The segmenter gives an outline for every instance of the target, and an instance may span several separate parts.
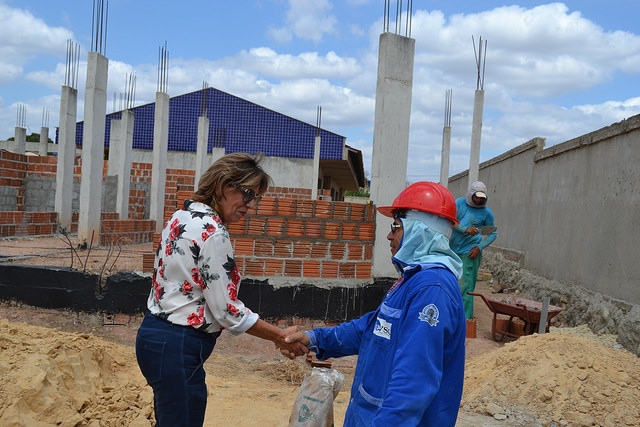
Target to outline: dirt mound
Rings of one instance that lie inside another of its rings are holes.
[[[79,425],[98,426],[151,426],[153,396],[140,372],[131,348],[113,344],[87,334],[67,333],[1,319],[0,324],[0,426],[75,426]]]
[[[467,362],[463,400],[463,407],[493,416],[497,419],[506,419],[508,414],[523,412],[533,413],[540,419],[572,426],[627,426],[636,425],[640,419],[640,365],[639,358],[626,350],[613,348],[586,337],[567,333],[524,336],[494,351],[476,357]]]

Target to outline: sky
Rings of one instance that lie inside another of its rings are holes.
[[[412,1],[411,34],[415,44],[407,181],[439,181],[446,91],[452,92],[450,176],[468,169],[474,101],[478,72],[476,57],[480,39],[487,44],[484,68],[484,102],[480,158],[481,163],[537,137],[544,137],[548,148],[640,113],[640,0],[573,0],[565,2],[476,0],[416,0]],[[384,0],[109,0],[105,39],[102,52],[109,60],[107,113],[120,109],[118,103],[130,74],[136,77],[135,106],[154,102],[157,85],[158,51],[166,43],[169,59],[168,90],[171,97],[198,90],[207,85],[315,126],[318,106],[322,107],[322,128],[346,137],[348,145],[362,151],[366,175],[370,178],[379,40],[383,30]],[[59,124],[60,90],[64,82],[67,39],[80,45],[78,88],[78,120],[82,120],[87,54],[91,47],[93,0],[0,0],[0,141],[13,136],[20,108],[26,109],[27,134],[39,132],[47,116],[51,136]],[[390,30],[406,36],[407,0],[402,2],[402,16],[396,15],[398,1],[391,1]]]

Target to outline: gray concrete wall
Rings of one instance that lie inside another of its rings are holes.
[[[543,150],[543,139],[535,139],[480,165],[479,179],[487,184],[489,195],[488,206],[494,211],[499,236],[494,245],[521,254],[521,267],[543,277],[572,285],[634,304],[640,304],[640,264],[637,260],[637,244],[640,236],[640,119],[638,115],[599,130]],[[465,196],[467,183],[467,171],[450,178],[449,187],[455,197]]]
[[[4,212],[9,211],[17,211],[17,201],[18,189],[15,187],[4,186],[0,186],[0,211]]]
[[[303,188],[308,188],[310,183],[309,176],[313,175],[313,159],[290,158],[266,156],[263,163],[265,170],[272,176],[275,186]],[[196,164],[196,153],[190,152],[169,151],[167,160],[169,169],[184,169],[195,170]],[[132,162],[151,163],[152,159],[152,150],[133,149]],[[27,142],[27,151],[38,151],[38,142]],[[12,141],[0,141],[0,149],[8,149],[14,142]],[[58,145],[50,143],[48,149],[50,153],[57,153]],[[209,166],[213,161],[210,153],[208,154],[209,160],[207,164]],[[77,148],[77,153],[79,154],[83,151]]]
[[[24,210],[28,212],[51,212],[55,211],[55,177],[34,175],[29,175],[25,178],[24,191],[24,197],[25,203]],[[102,212],[115,212],[117,188],[117,177],[113,176],[108,176],[103,180],[101,197],[102,201]],[[72,211],[77,212],[79,208],[79,201],[80,183],[76,179],[73,184],[72,195]],[[15,203],[16,199],[17,190],[13,190],[13,198],[7,197],[6,207],[10,208],[13,202],[13,209],[3,209],[0,203],[0,211],[15,211],[16,207]],[[149,183],[133,183],[132,188],[139,188],[148,189]],[[145,218],[148,218],[148,212],[145,208]],[[0,202],[5,200],[0,196]],[[0,189],[1,195],[4,187]]]
[[[290,158],[270,156],[264,156],[263,168],[273,179],[274,186],[304,188],[308,188],[310,183],[309,177],[313,172],[313,159]],[[181,169],[196,170],[196,153],[192,152],[188,152],[168,151],[167,160],[167,169]],[[133,149],[132,162],[151,163],[152,150]],[[208,153],[207,168],[213,163],[213,157]]]

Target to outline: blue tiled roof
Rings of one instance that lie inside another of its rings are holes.
[[[269,156],[304,158],[313,158],[316,127],[298,120],[213,88],[208,88],[171,98],[169,102],[169,123],[168,144],[169,150],[195,152],[197,147],[197,135],[198,119],[201,114],[202,96],[207,102],[207,116],[210,120],[208,153],[212,147],[225,148],[225,153],[240,152],[256,153],[261,152]],[[151,103],[133,108],[134,116],[133,148],[152,149],[155,103]],[[320,159],[341,160],[345,137],[320,129],[321,142]],[[107,114],[105,128],[105,146],[109,145],[111,119],[120,119],[121,112]],[[83,122],[78,122],[76,130],[76,143],[81,146],[83,133]]]

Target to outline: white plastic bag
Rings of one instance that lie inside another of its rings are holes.
[[[304,379],[298,394],[291,413],[288,427],[333,427],[333,402],[340,390],[344,382],[344,375],[335,369],[313,367],[311,375]]]

